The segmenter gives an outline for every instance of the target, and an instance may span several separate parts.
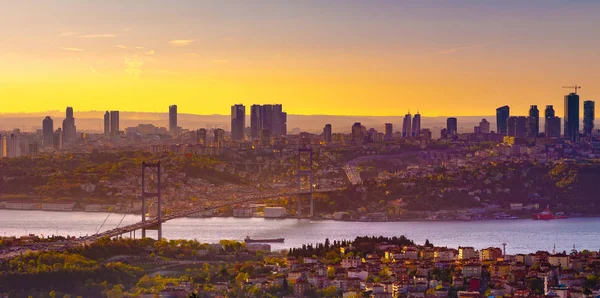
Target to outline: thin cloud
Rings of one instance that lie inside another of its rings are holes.
[[[155,53],[155,51],[153,50],[148,51],[146,54],[149,55],[154,55]]]
[[[169,44],[172,46],[178,46],[178,47],[182,46],[186,46],[194,42],[196,40],[194,39],[187,39],[183,40],[173,40],[169,41]]]
[[[145,48],[141,46],[136,46],[135,48],[139,50],[143,50]]]
[[[135,78],[139,78],[142,72],[142,67],[144,64],[144,62],[139,56],[136,55],[132,56],[126,56],[125,59],[125,73],[129,76]]]
[[[80,48],[68,47],[61,47],[60,49],[62,50],[76,52],[83,52],[84,50]]]
[[[436,54],[440,55],[445,54],[450,54],[458,52],[463,50],[477,48],[485,47],[491,45],[495,44],[495,42],[487,42],[489,43],[478,44],[465,46],[453,48],[448,49],[437,52]]]
[[[79,33],[76,32],[62,32],[57,35],[60,37],[64,37],[73,36]]]
[[[129,47],[122,45],[118,45],[115,47],[122,49],[129,49]]]
[[[93,66],[89,66],[89,70],[93,73],[100,76],[104,76],[104,77],[108,76],[108,75],[98,72]]]
[[[85,34],[87,35],[82,35],[78,37],[85,38],[113,38],[117,36],[118,35],[112,34]]]

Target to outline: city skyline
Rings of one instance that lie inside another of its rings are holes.
[[[455,116],[486,115],[501,102],[516,110],[525,110],[530,104],[552,104],[562,116],[562,85],[574,82],[584,85],[582,100],[594,100],[600,89],[594,82],[598,80],[595,52],[599,42],[591,37],[600,3],[585,1],[509,1],[480,3],[465,1],[436,5],[419,1],[382,1],[375,3],[336,1],[327,4],[312,2],[307,4],[252,1],[241,4],[182,1],[167,5],[157,1],[147,3],[143,11],[134,3],[106,3],[95,1],[83,3],[48,3],[37,6],[17,2],[8,4],[0,15],[4,40],[0,55],[2,87],[8,100],[2,110],[7,113],[45,111],[74,105],[79,110],[103,110],[107,105],[116,110],[157,112],[170,102],[178,102],[182,113],[205,114],[224,113],[232,103],[282,103],[296,114],[307,115],[318,114],[371,116],[390,115],[390,110],[404,111],[416,97],[420,101],[417,107],[432,116]],[[25,15],[38,21],[26,27],[17,25]],[[540,34],[549,30],[553,32],[552,36]],[[102,22],[109,15],[112,22]],[[136,22],[131,21],[131,15],[136,15]]]

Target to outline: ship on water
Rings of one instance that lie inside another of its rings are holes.
[[[280,238],[264,239],[252,239],[248,236],[243,240],[247,243],[282,243],[284,242],[284,238]]]
[[[554,214],[549,210],[549,206],[547,206],[545,210],[539,213],[536,213],[532,215],[533,219],[536,220],[544,220],[563,219],[567,219],[567,215],[566,217],[563,212],[558,212]]]

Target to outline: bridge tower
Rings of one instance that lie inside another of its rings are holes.
[[[314,216],[313,188],[313,149],[307,146],[301,146],[298,150],[298,183],[299,191],[303,192],[302,181],[302,176],[308,176],[309,180],[309,195],[310,205],[309,216],[312,217]],[[301,217],[302,213],[301,198],[299,195],[298,202],[297,213],[298,217]],[[308,165],[303,166],[303,162],[302,157],[307,155],[308,159]]]
[[[146,210],[147,206],[146,202],[146,198],[157,197],[157,225],[152,227],[142,228],[142,238],[146,238],[146,230],[157,230],[158,233],[157,240],[162,240],[162,211],[161,188],[161,168],[160,161],[155,163],[151,163],[143,162],[142,165],[142,222],[146,222]],[[146,168],[156,168],[157,173],[156,192],[146,192]]]

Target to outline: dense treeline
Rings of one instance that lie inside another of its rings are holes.
[[[339,248],[350,246],[366,254],[373,252],[377,249],[376,245],[384,243],[389,244],[403,246],[415,245],[414,241],[407,239],[403,234],[399,237],[385,237],[381,236],[377,237],[373,236],[356,237],[353,241],[345,240],[339,241],[335,240],[332,242],[327,238],[324,243],[319,243],[313,246],[312,244],[304,245],[300,248],[292,248],[288,251],[288,255],[296,257],[302,257],[323,256],[332,250],[339,250]],[[430,246],[429,241],[427,241],[426,246]]]

